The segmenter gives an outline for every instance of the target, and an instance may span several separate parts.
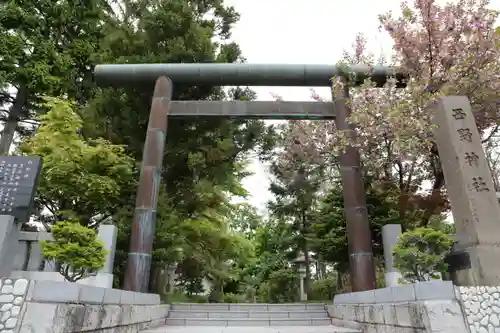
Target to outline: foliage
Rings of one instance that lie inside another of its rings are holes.
[[[226,303],[245,303],[246,300],[245,295],[229,293],[225,293],[223,298],[223,302]]]
[[[0,57],[2,61],[0,67],[0,120],[6,121],[0,141],[0,153],[7,153],[14,137],[15,132],[24,135],[32,131],[39,115],[45,111],[41,97],[45,95],[56,96],[64,95],[83,103],[90,97],[92,86],[92,74],[94,58],[100,49],[100,42],[105,33],[102,26],[109,14],[109,6],[107,0],[65,1],[60,2],[49,0],[8,1],[0,6]]]
[[[208,300],[205,296],[199,295],[188,295],[183,292],[177,291],[173,293],[161,294],[161,296],[163,301],[168,304],[177,303],[204,303]]]
[[[271,159],[271,170],[276,179],[271,188],[275,195],[273,214],[290,222],[293,235],[307,239],[308,246],[321,261],[336,265],[337,270],[347,271],[348,246],[341,188],[339,184],[340,167],[339,155],[348,145],[360,149],[366,197],[376,256],[381,254],[380,227],[386,223],[403,223],[403,229],[408,230],[422,226],[435,226],[437,219],[441,219],[450,207],[444,189],[444,177],[433,135],[432,115],[427,108],[434,99],[447,94],[457,94],[469,96],[484,143],[491,141],[497,131],[499,56],[500,36],[493,25],[498,13],[488,9],[488,1],[462,1],[441,6],[436,1],[414,1],[413,6],[405,2],[400,16],[387,13],[379,17],[383,30],[391,35],[394,44],[392,60],[378,59],[366,49],[367,40],[361,35],[357,36],[351,52],[345,52],[341,67],[345,64],[394,65],[409,74],[406,88],[397,88],[394,80],[390,80],[384,88],[377,88],[368,80],[358,88],[350,84],[359,81],[351,72],[348,77],[350,96],[347,104],[353,109],[349,121],[356,125],[357,141],[347,140],[343,133],[337,130],[334,121],[291,121],[280,129],[279,148]],[[303,222],[311,221],[301,226],[296,224],[301,211],[305,212]],[[465,49],[457,58],[448,50]],[[495,156],[490,156],[488,161],[493,170],[496,164]],[[335,79],[332,93],[344,83]],[[299,192],[292,186],[298,179],[302,181]],[[439,222],[439,228],[451,232],[450,226]],[[311,90],[311,97],[319,102],[323,99]],[[293,246],[298,247],[298,239]]]
[[[392,83],[385,89],[375,89],[362,90],[366,85],[354,90],[351,100],[354,112],[352,118],[363,131],[357,144],[370,156],[380,155],[383,159],[366,159],[370,162],[369,168],[376,170],[396,169],[396,173],[383,172],[387,176],[398,175],[401,185],[402,203],[408,202],[416,185],[421,188],[423,179],[431,181],[431,189],[426,200],[426,213],[422,218],[423,225],[427,225],[430,217],[448,207],[443,202],[444,177],[433,137],[432,113],[426,108],[432,100],[444,95],[464,95],[469,97],[480,133],[491,135],[483,131],[494,124],[497,131],[498,76],[500,72],[499,51],[498,44],[500,36],[495,33],[494,25],[499,13],[488,9],[488,1],[469,1],[463,0],[441,6],[436,1],[415,1],[413,6],[403,2],[400,17],[394,17],[391,12],[380,16],[381,26],[394,40],[394,58],[391,64],[399,66],[407,72],[410,78],[406,89],[395,89]],[[354,61],[363,60],[370,57],[364,50],[365,41],[359,39]]]
[[[294,237],[290,230],[289,225],[281,220],[271,219],[263,222],[261,226],[257,230],[254,242],[255,252],[255,259],[250,261],[243,271],[243,275],[247,278],[248,283],[257,289],[263,281],[269,280],[272,273],[283,268],[287,267],[291,260],[295,258],[294,252],[289,249],[294,245]]]
[[[45,215],[43,221],[52,223],[71,219],[87,226],[95,226],[115,213],[123,202],[122,198],[122,192],[133,180],[132,172],[134,160],[126,154],[123,146],[113,144],[101,138],[92,139],[86,138],[79,133],[84,123],[75,111],[76,107],[67,100],[49,98],[46,104],[48,111],[42,118],[41,124],[35,135],[23,140],[20,150],[21,154],[40,156],[43,160],[43,166],[37,190],[37,196],[36,201],[40,208],[49,210],[50,215]]]
[[[489,1],[472,1],[462,0],[441,6],[438,2],[430,0],[417,0],[412,6],[404,1],[399,17],[390,12],[379,17],[382,29],[390,35],[394,43],[392,59],[388,62],[384,58],[378,59],[366,50],[367,40],[360,34],[356,39],[351,52],[346,52],[341,64],[393,65],[410,74],[406,89],[396,88],[394,80],[390,80],[385,88],[374,88],[370,81],[356,88],[350,87],[349,104],[353,112],[349,120],[357,125],[357,142],[351,142],[336,129],[334,121],[294,121],[283,155],[293,155],[310,162],[330,169],[326,176],[335,178],[338,174],[338,155],[348,145],[353,145],[361,150],[361,166],[379,185],[392,184],[399,206],[400,221],[406,221],[409,213],[419,210],[418,226],[428,226],[430,218],[449,209],[444,188],[444,178],[437,149],[433,139],[432,113],[426,108],[432,100],[443,95],[464,95],[469,96],[484,143],[494,136],[498,129],[498,88],[500,37],[494,26],[498,12],[488,9]],[[312,97],[316,100],[322,99],[312,91]],[[341,83],[336,80],[334,88]]]
[[[241,179],[247,175],[245,168],[248,153],[269,149],[272,142],[272,131],[260,120],[235,120],[220,118],[192,118],[188,119],[168,119],[168,138],[164,152],[159,204],[157,212],[155,240],[153,247],[154,270],[162,271],[166,265],[176,266],[179,275],[177,283],[183,285],[202,278],[217,279],[228,281],[235,279],[233,268],[225,266],[228,260],[240,261],[244,259],[248,246],[239,241],[238,233],[229,229],[227,217],[232,208],[229,198],[233,196],[246,197],[246,192],[241,185]],[[117,11],[121,14],[103,27],[107,36],[100,41],[103,50],[98,61],[112,63],[186,63],[239,62],[244,61],[238,45],[230,41],[231,26],[239,17],[232,7],[225,6],[221,0],[199,1],[164,0],[156,1],[146,0],[139,7],[127,1],[117,4]],[[102,136],[115,144],[126,145],[126,151],[138,161],[142,158],[144,139],[150,110],[152,86],[117,89],[97,89],[82,114],[85,121],[83,132],[88,137]],[[123,200],[122,210],[114,216],[115,223],[120,226],[115,267],[120,280],[123,276],[130,235],[130,221],[133,217],[135,184],[131,183]],[[221,88],[204,85],[193,86],[176,83],[173,93],[174,100],[228,99],[252,99],[256,94],[242,86],[225,93]]]
[[[239,232],[244,235],[248,239],[252,239],[256,236],[256,232],[259,226],[260,227],[262,222],[262,218],[257,211],[255,207],[247,203],[241,203],[233,205],[227,216],[228,222],[235,231]]]
[[[225,198],[225,191],[237,195],[246,195],[238,182],[246,174],[239,165],[245,162],[244,153],[263,144],[263,136],[267,131],[262,121],[231,120],[215,118],[201,119],[187,119],[169,120],[162,178],[164,186],[169,189],[165,194],[168,201],[175,203],[177,211],[187,218],[192,218],[207,207],[217,207]],[[230,33],[228,26],[238,18],[233,8],[224,6],[220,0],[187,2],[162,0],[145,2],[143,7],[122,7],[128,21],[138,21],[136,30],[125,20],[112,27],[113,31],[103,42],[107,47],[106,62],[146,63],[205,62],[233,62],[242,60],[238,46],[233,43],[220,44],[213,42],[212,36],[227,39]],[[150,89],[104,89],[98,92],[87,108],[85,118],[92,125],[83,129],[90,135],[101,135],[115,143],[125,144],[129,152],[139,160],[142,154],[143,142],[147,124],[152,87],[144,87]],[[179,84],[175,86],[173,100],[183,100],[249,98],[244,89],[233,90],[234,96],[226,95],[219,87],[205,86],[187,86]],[[213,11],[214,15],[204,15]]]
[[[342,273],[347,272],[349,265],[348,243],[346,224],[346,220],[343,203],[343,190],[338,182],[321,198],[318,207],[312,226],[312,248],[324,261],[336,265],[337,270]],[[393,199],[387,192],[371,183],[369,178],[365,181],[366,196],[366,200],[368,208],[368,217],[370,222],[373,251],[376,257],[380,257],[383,251],[382,244],[381,227],[387,224],[399,223],[398,217],[397,206]]]
[[[446,234],[438,230],[430,228],[418,228],[411,231],[407,231],[400,236],[398,243],[393,250],[394,258],[394,265],[401,273],[404,280],[412,283],[439,278],[438,272],[443,272],[447,270],[448,264],[444,261],[449,252],[454,241]]]
[[[309,294],[311,277],[310,266],[311,261],[310,254],[311,246],[310,238],[312,218],[318,198],[319,193],[323,190],[324,168],[310,160],[306,159],[303,154],[296,154],[294,150],[289,150],[287,145],[292,139],[295,143],[299,138],[292,136],[296,122],[292,121],[280,127],[278,141],[279,147],[270,158],[270,170],[273,178],[269,189],[274,196],[274,200],[267,204],[273,216],[288,222],[295,238],[294,243],[295,251],[297,256],[299,250],[304,254],[305,260],[306,275],[304,285],[305,290]]]
[[[69,282],[75,282],[81,279],[89,277],[95,274],[98,270],[104,266],[106,256],[108,251],[104,247],[104,243],[97,239],[97,235],[96,231],[80,225],[77,221],[66,221],[59,222],[51,228],[54,241],[41,241],[42,252],[43,256],[57,265],[59,273]]]
[[[320,280],[314,280],[311,285],[311,290],[310,300],[315,300],[322,301],[333,300],[333,297],[336,293],[337,282],[332,278],[328,278]]]
[[[237,44],[230,41],[231,27],[239,15],[220,0],[188,1],[177,0],[109,2],[105,0],[58,2],[44,1],[10,2],[0,8],[0,55],[3,60],[0,81],[3,120],[8,116],[8,122],[1,139],[0,149],[12,141],[8,133],[13,133],[18,121],[33,120],[36,126],[41,115],[48,111],[51,118],[42,117],[42,125],[34,137],[23,139],[22,153],[43,156],[44,164],[37,198],[38,218],[49,224],[63,220],[78,220],[81,224],[93,226],[110,217],[118,227],[118,243],[115,262],[118,285],[122,280],[130,234],[130,222],[133,217],[135,196],[151,99],[152,87],[131,87],[123,89],[98,89],[92,83],[92,70],[97,63],[220,62],[244,61]],[[161,204],[158,209],[153,257],[155,269],[160,273],[167,266],[176,266],[186,285],[205,277],[227,281],[236,277],[236,267],[252,254],[252,246],[228,226],[229,198],[234,195],[245,197],[246,192],[241,185],[241,179],[247,175],[244,169],[249,151],[269,150],[273,132],[259,120],[190,119],[169,121],[169,131],[162,172]],[[216,99],[234,99],[249,100],[255,98],[255,93],[246,87],[237,87],[226,93],[219,87],[179,85],[175,85],[174,98],[181,100]],[[72,105],[67,101],[50,99],[46,104],[41,97],[47,95],[73,101]],[[25,129],[22,134],[33,131]],[[235,261],[228,267],[225,263]]]
[[[169,301],[201,302],[212,301],[240,302],[251,301],[281,302],[298,300],[298,277],[291,263],[300,251],[306,254],[307,270],[306,288],[310,299],[330,298],[336,291],[348,291],[348,245],[342,187],[340,181],[339,153],[350,144],[360,149],[366,199],[376,263],[381,263],[381,227],[388,223],[402,223],[405,231],[424,225],[451,234],[454,227],[443,222],[448,206],[439,156],[433,141],[431,116],[425,107],[434,99],[444,94],[466,94],[471,100],[493,175],[498,173],[498,87],[500,33],[493,23],[498,14],[487,9],[488,1],[460,0],[454,4],[441,5],[431,0],[417,0],[411,5],[403,3],[400,15],[389,13],[379,16],[382,28],[394,40],[393,59],[380,61],[366,50],[366,39],[360,34],[341,63],[387,64],[400,67],[411,75],[406,89],[396,89],[392,80],[383,88],[376,88],[368,81],[358,88],[350,87],[351,121],[357,124],[358,142],[349,142],[331,121],[295,120],[274,128],[258,120],[212,118],[169,119],[154,237],[152,287]],[[0,153],[11,142],[14,131],[22,135],[20,153],[42,156],[44,161],[37,199],[38,217],[47,224],[70,220],[91,227],[110,217],[119,228],[114,271],[117,287],[121,284],[128,252],[139,170],[150,109],[152,86],[100,89],[91,84],[91,71],[96,63],[204,63],[245,61],[237,44],[231,41],[231,27],[239,15],[221,0],[157,0],[108,2],[104,0],[62,2],[42,1],[9,2],[0,8],[0,89],[0,120],[7,121],[0,143]],[[274,200],[269,206],[270,217],[261,216],[253,206],[232,201],[248,196],[242,185],[251,156],[270,162]],[[254,100],[255,92],[244,86],[225,91],[218,86],[175,84],[173,96],[177,100]],[[41,119],[41,125],[33,137],[23,136],[34,131]],[[211,284],[210,290],[204,290],[206,280]],[[322,99],[311,90],[313,100]],[[429,255],[422,260],[430,264]]]
[[[268,280],[262,283],[259,288],[258,297],[260,302],[271,303],[276,303],[293,302],[299,300],[299,274],[290,268],[284,268],[279,270],[278,270],[271,273]]]

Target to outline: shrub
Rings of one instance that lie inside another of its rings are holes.
[[[184,293],[181,291],[175,291],[171,293],[167,293],[160,295],[161,297],[163,302],[168,304],[177,303],[206,303],[207,301],[207,296],[205,295],[188,295]]]
[[[242,294],[226,293],[224,293],[223,300],[224,303],[245,303],[246,301],[246,296]]]
[[[426,281],[439,278],[438,272],[442,272],[447,270],[448,266],[445,260],[450,251],[454,241],[446,234],[441,231],[430,228],[418,228],[413,230],[406,232],[401,235],[397,244],[393,249],[394,261],[394,265],[401,273],[404,280],[411,283],[422,281]]]
[[[219,303],[223,302],[224,295],[220,288],[220,286],[212,286],[212,288],[208,296],[208,301],[211,303]]]
[[[288,268],[283,268],[271,273],[268,280],[260,284],[258,292],[258,298],[259,302],[272,303],[293,302],[299,300],[299,274],[292,269]]]
[[[333,278],[325,278],[327,279],[316,280],[312,281],[311,286],[311,291],[309,297],[310,300],[319,300],[317,301],[326,300],[332,300],[334,295],[337,291],[337,281]]]
[[[76,223],[66,221],[57,223],[52,228],[53,241],[41,241],[42,254],[45,258],[55,263],[59,273],[69,282],[75,282],[81,279],[94,275],[98,270],[104,266],[107,253],[103,243],[97,239],[97,235],[96,231]]]

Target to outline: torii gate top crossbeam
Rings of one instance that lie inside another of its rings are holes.
[[[404,75],[396,72],[395,68],[382,66],[370,67],[366,65],[337,66],[333,65],[278,64],[216,63],[175,63],[173,64],[104,64],[96,66],[94,72],[95,81],[101,86],[121,86],[145,84],[149,83],[153,84],[158,77],[167,75],[174,83],[201,84],[208,84],[218,86],[330,86],[331,78],[354,72],[357,77],[357,84],[361,84],[368,76],[381,87],[386,81],[387,77],[396,77],[400,86],[404,86]]]

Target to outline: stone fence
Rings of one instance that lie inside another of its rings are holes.
[[[121,332],[136,333],[142,330],[165,325],[170,306],[160,304],[160,299],[158,295],[141,293],[107,288],[96,287],[74,283],[51,281],[29,281],[25,279],[14,279],[2,278],[0,282],[0,333],[38,333],[61,332],[71,333],[82,332],[104,332],[108,333]]]
[[[21,278],[31,280],[41,280],[64,281],[64,277],[56,271],[54,264],[45,260],[42,255],[41,250],[40,241],[45,240],[53,240],[52,234],[48,232],[25,232],[21,231],[16,245],[9,251],[13,258],[13,270],[10,276],[12,278]],[[112,287],[113,279],[112,271],[115,251],[117,230],[115,226],[111,225],[101,225],[98,230],[98,236],[100,240],[104,242],[106,248],[109,252],[107,256],[105,266],[99,271],[97,275],[78,281],[78,283],[95,286],[110,288]]]
[[[363,330],[364,333],[387,332],[410,333],[491,333],[500,332],[500,297],[499,288],[493,287],[455,287],[451,281],[442,281],[438,280],[379,289],[368,291],[335,295],[333,304],[327,308],[334,324]]]

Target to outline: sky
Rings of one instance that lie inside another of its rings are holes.
[[[379,31],[378,15],[390,11],[399,12],[400,0],[385,0],[381,1],[359,0],[340,1],[328,0],[311,0],[303,1],[281,0],[225,0],[226,4],[234,6],[241,16],[240,21],[234,25],[232,39],[239,44],[248,63],[313,64],[334,64],[341,60],[343,51],[350,49],[357,33],[363,33],[368,40],[368,49],[376,54],[391,53],[392,43],[388,35]],[[248,169],[255,174],[244,179],[244,186],[251,194],[246,201],[264,211],[266,204],[272,197],[268,190],[269,182],[266,166],[255,160]],[[273,100],[271,93],[276,93],[288,101],[310,101],[310,90],[306,87],[252,87],[258,93],[258,100]],[[314,88],[319,95],[329,98],[329,88]],[[500,0],[491,0],[491,8],[500,9]]]

